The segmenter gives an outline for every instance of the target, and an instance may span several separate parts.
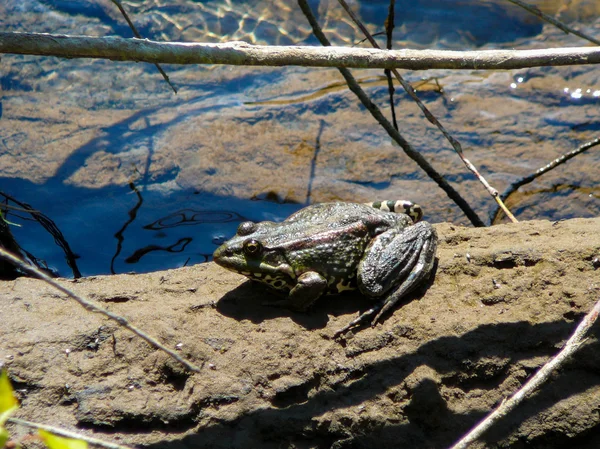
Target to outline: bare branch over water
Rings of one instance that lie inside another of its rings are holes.
[[[0,32],[0,53],[79,58],[90,58],[157,63],[188,64],[214,64],[272,66],[290,65],[320,67],[370,68],[423,70],[432,69],[479,69],[484,70],[515,69],[528,67],[591,64],[600,64],[600,47],[585,47],[514,50],[453,51],[445,50],[388,50],[340,47],[294,46],[260,46],[238,41],[214,44],[208,43],[160,42],[143,39],[112,37],[96,37],[61,35],[40,33]]]

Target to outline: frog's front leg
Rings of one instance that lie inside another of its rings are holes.
[[[304,273],[298,277],[296,285],[290,290],[289,297],[271,304],[269,305],[274,305],[291,309],[297,311],[304,311],[318,298],[326,291],[328,285],[326,278],[316,272],[310,271]]]
[[[374,325],[384,313],[393,307],[400,299],[417,286],[430,275],[434,262],[437,243],[437,235],[430,223],[422,222],[402,229],[392,228],[373,239],[358,267],[358,282],[361,292],[369,297],[382,298],[378,303],[335,334],[338,335],[376,314],[371,324]]]

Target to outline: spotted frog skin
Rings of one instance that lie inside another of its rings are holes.
[[[358,288],[362,294],[375,300],[375,305],[335,334],[338,335],[359,324],[375,314],[373,325],[406,294],[428,277],[432,271],[437,243],[437,234],[429,223],[419,221],[423,215],[420,207],[408,201],[385,201],[366,204],[342,202],[315,204],[300,210],[280,223],[267,221],[256,223],[248,221],[240,224],[235,236],[221,245],[214,253],[214,261],[220,266],[266,284],[288,296],[278,304],[295,310],[304,311],[321,296]]]

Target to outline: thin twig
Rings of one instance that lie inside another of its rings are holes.
[[[118,0],[111,0],[113,4],[115,4],[127,22],[129,26],[136,38],[142,39],[142,37],[133,23],[130,19],[127,13],[124,8]],[[154,63],[155,66],[161,74],[170,87],[171,87],[175,94],[177,94],[177,90],[173,84],[170,81],[169,77],[158,63]]]
[[[600,298],[589,313],[585,316],[576,329],[563,348],[555,357],[550,360],[520,389],[507,400],[503,401],[497,408],[459,441],[449,449],[464,449],[480,437],[488,429],[496,422],[510,412],[535,390],[548,380],[550,375],[564,364],[568,358],[574,354],[581,346],[585,335],[597,319],[600,312]]]
[[[384,116],[381,111],[370,99],[354,78],[348,69],[342,68],[338,69],[346,81],[350,90],[356,95],[365,107],[382,126],[388,133],[390,137],[396,141],[404,151],[406,155],[418,164],[420,168],[424,170],[431,179],[435,181],[462,210],[474,226],[485,226],[483,222],[462,197],[431,165],[419,152],[412,147]],[[313,32],[323,46],[330,46],[330,44],[320,27],[311,9],[306,0],[298,0],[299,5],[313,29]]]
[[[438,128],[451,145],[465,165],[477,178],[506,214],[513,222],[517,222],[517,220],[504,204],[499,195],[499,192],[489,184],[476,168],[464,155],[461,144],[452,136],[447,132],[445,128],[428,109],[418,97],[414,89],[400,74],[396,68],[390,69],[402,86],[409,95],[417,104],[429,122]],[[367,38],[373,47],[377,49],[381,48],[356,15],[350,8],[345,0],[337,0],[341,5]]]
[[[568,34],[570,33],[596,44],[596,45],[600,45],[600,41],[580,31],[575,29],[552,17],[540,11],[537,7],[524,2],[520,0],[507,0],[510,2],[521,7],[545,21],[555,26],[563,31]]]
[[[560,165],[591,148],[600,144],[600,138],[597,138],[580,146],[576,149],[569,152],[553,160],[553,161],[542,167],[532,174],[514,182],[502,193],[501,197],[505,202],[510,195],[511,195],[522,186],[529,183]],[[494,223],[498,217],[499,209],[496,209],[492,216],[491,222]]]
[[[33,215],[34,214],[39,214],[42,213],[38,210],[30,209],[23,207],[13,206],[9,204],[5,203],[2,203],[0,209],[5,209],[5,211],[14,211],[25,212]],[[0,195],[4,196],[8,201],[8,197],[2,192],[0,192]]]
[[[544,66],[557,66],[600,63],[600,47],[561,48],[518,50],[484,50],[462,51],[438,50],[379,50],[371,48],[364,48],[301,46],[260,46],[238,41],[212,44],[207,43],[159,42],[144,39],[112,37],[95,37],[37,33],[0,32],[0,54],[24,54],[73,58],[96,58],[123,61],[154,62],[180,64],[217,64],[263,66],[285,66],[289,65],[319,67],[376,68],[396,68],[414,70],[443,69],[500,70]]]
[[[385,21],[386,39],[386,49],[391,51],[393,42],[393,30],[395,26],[395,18],[394,14],[395,4],[395,0],[390,0],[388,11],[388,15]],[[391,76],[391,72],[388,68],[384,71],[388,84],[388,89],[390,101],[390,106],[392,118],[392,123],[395,129],[398,130],[398,126],[394,101],[394,97],[395,89],[393,84],[393,80]]]
[[[128,446],[126,446],[115,443],[108,442],[81,434],[57,427],[33,422],[17,418],[9,418],[8,421],[14,424],[25,426],[31,428],[44,430],[63,437],[86,441],[87,443],[103,447],[109,449],[132,449]]]
[[[163,345],[155,339],[133,325],[129,323],[127,319],[111,312],[96,305],[62,285],[37,268],[25,262],[2,248],[0,248],[0,256],[16,265],[21,269],[46,282],[73,299],[88,311],[101,314],[129,330],[147,342],[154,347],[164,352],[193,372],[201,372],[200,368],[183,358],[174,351]]]
[[[392,119],[392,123],[395,129],[398,130],[396,111],[394,101],[395,88],[394,87],[390,69],[385,69],[384,72],[387,80],[388,86],[389,101]]]

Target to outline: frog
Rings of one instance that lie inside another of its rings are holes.
[[[333,202],[312,204],[292,214],[282,222],[264,221],[260,222],[246,221],[240,223],[235,236],[218,247],[213,254],[213,261],[220,266],[267,285],[285,298],[275,304],[304,313],[319,297],[358,289],[360,293],[373,301],[373,306],[333,334],[337,337],[364,323],[370,318],[372,327],[406,295],[429,278],[433,270],[438,238],[432,224],[422,220],[423,208],[412,202],[404,200],[392,201],[388,200],[369,203]]]

